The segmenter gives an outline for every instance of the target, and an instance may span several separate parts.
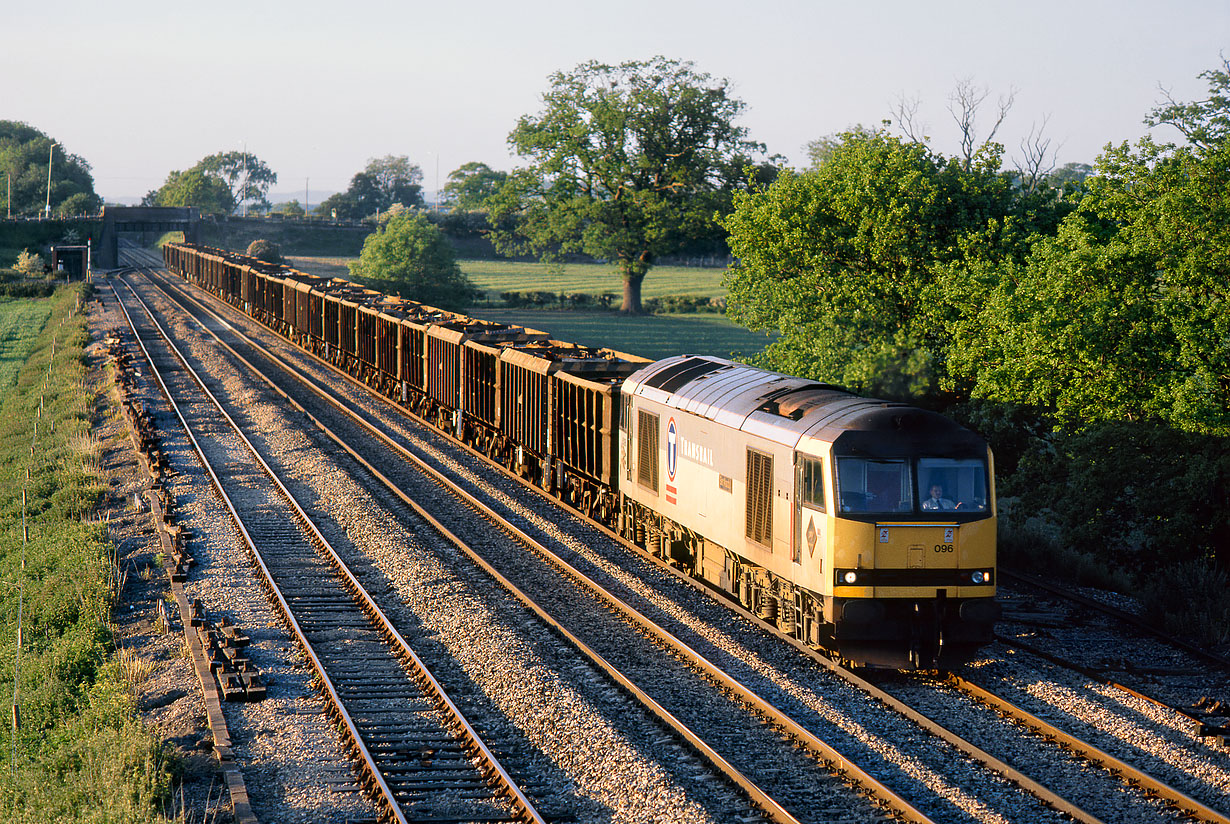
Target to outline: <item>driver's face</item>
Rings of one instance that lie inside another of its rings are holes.
[[[939,499],[938,498],[942,497],[942,487],[938,485],[933,485],[930,489],[930,497]]]

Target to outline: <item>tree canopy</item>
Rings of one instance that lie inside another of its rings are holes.
[[[420,212],[402,211],[366,238],[359,259],[350,264],[351,275],[377,288],[443,309],[465,311],[476,296],[477,290],[457,265],[453,249],[441,231]]]
[[[277,174],[270,169],[266,163],[250,153],[235,151],[215,153],[202,159],[197,165],[203,172],[217,177],[226,182],[236,208],[241,208],[248,202],[262,210],[268,210],[270,206],[267,196],[270,186],[277,182]]]
[[[405,156],[390,155],[369,160],[364,170],[355,174],[346,192],[338,193],[331,196],[314,209],[315,213],[324,216],[333,216],[345,220],[360,220],[374,217],[377,213],[387,211],[395,204],[400,204],[408,208],[418,208],[424,205],[421,189],[422,170]]]
[[[1133,575],[1153,610],[1217,617],[1210,632],[1224,640],[1230,626],[1224,595],[1230,560],[1230,191],[1230,61],[1204,74],[1210,94],[1194,104],[1167,99],[1145,118],[1150,126],[1172,125],[1183,138],[1173,143],[1154,137],[1107,147],[1092,168],[1074,163],[1048,174],[1027,175],[1001,170],[1002,147],[987,141],[975,153],[944,158],[923,143],[861,128],[811,144],[813,168],[739,194],[726,224],[737,264],[728,274],[728,313],[739,322],[782,334],[759,358],[764,365],[878,395],[943,408],[974,425],[992,441],[1003,496],[1001,548],[1018,563],[1073,562],[1072,548]],[[1211,583],[1184,605],[1159,600],[1175,578]],[[1032,532],[1029,518],[1046,526]]]
[[[747,139],[746,129],[734,123],[745,105],[730,94],[729,82],[697,71],[691,63],[658,57],[645,61],[630,61],[614,66],[589,61],[571,71],[553,73],[541,113],[523,116],[509,136],[509,146],[529,164],[514,171],[498,194],[488,200],[492,225],[500,226],[513,215],[516,229],[494,231],[492,236],[499,250],[551,257],[577,252],[617,262],[624,280],[623,312],[640,312],[640,284],[656,259],[712,228],[715,213],[728,211],[732,194],[741,182],[743,170],[764,147]]]
[[[1210,99],[1196,104],[1170,103],[1152,111],[1148,125],[1174,124],[1189,141],[1184,144],[1158,143],[1151,138],[1110,147],[1099,157],[1095,173],[1087,178],[1079,209],[1065,220],[1054,236],[1039,238],[1025,265],[1000,283],[977,322],[985,331],[971,337],[967,357],[981,396],[997,400],[1027,399],[1053,408],[1069,427],[1104,421],[1163,421],[1184,431],[1230,436],[1230,295],[1230,134],[1224,126],[1230,115],[1230,64],[1224,69],[1203,73],[1210,85]]]
[[[950,371],[948,351],[952,330],[968,306],[979,304],[983,285],[955,275],[967,259],[988,256],[997,263],[1018,253],[1015,245],[1030,224],[1047,218],[1045,209],[1026,210],[1009,177],[998,172],[1000,153],[994,145],[983,148],[968,168],[962,159],[945,158],[919,143],[860,127],[821,144],[811,153],[819,165],[804,173],[783,172],[771,185],[736,195],[734,212],[724,221],[738,265],[728,274],[728,315],[753,329],[778,329],[782,335],[759,359],[766,366],[870,392],[893,396],[937,398],[960,391],[963,376]]]
[[[43,214],[48,202],[48,162],[51,166],[50,205],[52,213],[58,215],[76,215],[96,212],[102,206],[102,199],[95,193],[90,164],[79,156],[67,152],[54,140],[43,132],[24,123],[0,120],[0,173],[4,173],[6,179],[0,183],[0,215],[34,216]],[[7,200],[11,184],[12,201]]]
[[[173,171],[169,173],[166,182],[157,190],[146,195],[142,205],[172,207],[195,207],[204,215],[231,215],[236,205],[229,186],[222,178],[205,171],[199,164],[185,171]]]
[[[468,162],[450,173],[441,193],[445,202],[449,204],[455,211],[472,211],[485,208],[487,199],[496,194],[504,184],[508,177],[508,173],[491,169],[487,164],[480,162]]]
[[[263,210],[270,208],[266,195],[269,188],[277,179],[277,175],[262,161],[250,153],[232,151],[207,156],[185,171],[176,170],[169,173],[166,182],[159,189],[149,192],[142,201],[142,205],[161,206],[194,207],[205,215],[230,215],[245,201]]]

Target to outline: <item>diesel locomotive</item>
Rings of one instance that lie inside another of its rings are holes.
[[[992,454],[981,437],[940,415],[903,404],[860,397],[828,385],[706,356],[681,355],[652,362],[618,351],[553,340],[545,332],[472,318],[377,292],[344,280],[322,278],[221,250],[190,244],[166,244],[163,255],[169,271],[203,288],[438,428],[653,553],[724,592],[803,643],[824,647],[855,664],[897,668],[938,668],[962,662],[991,640],[996,618],[996,514]]]

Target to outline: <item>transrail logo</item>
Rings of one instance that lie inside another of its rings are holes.
[[[707,447],[688,440],[680,435],[679,439],[680,443],[679,449],[684,458],[693,462],[698,463],[711,468],[713,467],[713,451],[711,447]]]

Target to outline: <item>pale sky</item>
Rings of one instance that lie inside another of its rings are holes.
[[[1230,53],[1230,0],[1033,0],[1014,3],[979,0],[829,2],[637,0],[601,3],[540,0],[479,0],[427,3],[410,0],[216,0],[184,4],[138,0],[1,0],[0,119],[25,121],[91,162],[97,191],[106,198],[138,197],[210,153],[247,148],[280,175],[273,192],[331,191],[341,191],[372,156],[405,155],[422,167],[427,192],[465,161],[482,161],[505,171],[516,164],[504,141],[519,116],[538,111],[550,74],[592,59],[613,63],[659,55],[693,61],[698,70],[731,79],[750,137],[802,167],[806,142],[861,124],[879,125],[900,97],[916,98],[933,147],[950,154],[957,149],[957,132],[946,107],[949,94],[962,77],[988,88],[987,118],[997,96],[1016,89],[1015,104],[999,135],[1011,162],[1023,137],[1046,117],[1059,162],[1092,162],[1107,143],[1138,139],[1145,131],[1141,120],[1167,89],[1179,100],[1203,98],[1207,85],[1196,76]]]

